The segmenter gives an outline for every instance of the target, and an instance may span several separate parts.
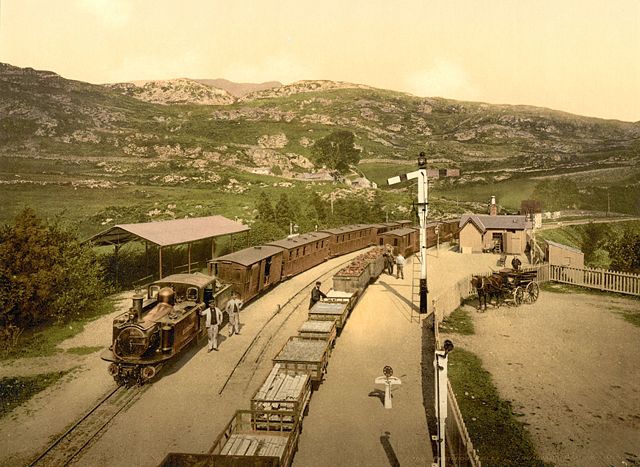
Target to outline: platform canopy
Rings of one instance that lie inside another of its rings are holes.
[[[130,224],[119,224],[93,236],[87,240],[96,245],[120,245],[133,241],[146,241],[162,247],[188,243],[206,239],[249,231],[249,227],[221,216],[210,216],[206,217],[192,218]]]

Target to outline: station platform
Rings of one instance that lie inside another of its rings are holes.
[[[305,418],[298,451],[294,459],[294,467],[329,465],[361,466],[431,465],[433,458],[423,402],[421,376],[421,323],[416,312],[411,313],[411,264],[406,264],[404,280],[383,273],[374,284],[369,285],[352,312],[337,342],[329,363],[326,378],[311,398],[309,413]],[[392,387],[392,409],[384,409],[384,385],[374,384],[375,377],[382,376],[385,365],[392,367],[394,376],[400,378],[401,384]]]

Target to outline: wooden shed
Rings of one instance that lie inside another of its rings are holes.
[[[545,240],[545,254],[546,260],[550,265],[567,266],[580,269],[584,268],[584,253],[579,249],[555,242],[549,240]]]
[[[325,261],[329,258],[330,251],[329,246],[331,235],[324,232],[311,232],[268,243],[269,246],[274,246],[284,249],[283,258],[282,277],[289,277],[311,268]]]
[[[234,290],[238,292],[243,300],[249,300],[257,295],[262,291],[279,282],[281,278],[283,259],[283,248],[274,246],[255,246],[222,256],[210,262],[209,272],[214,274],[222,281],[231,283]]]
[[[389,245],[393,247],[394,253],[401,253],[406,257],[417,251],[419,247],[419,230],[412,228],[400,228],[383,233],[382,238],[385,245]]]

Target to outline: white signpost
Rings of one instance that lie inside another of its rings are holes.
[[[393,369],[389,366],[385,366],[383,370],[384,376],[380,376],[375,379],[375,384],[385,384],[385,392],[384,405],[385,409],[392,409],[391,388],[392,385],[400,385],[402,381],[398,378],[393,376]]]

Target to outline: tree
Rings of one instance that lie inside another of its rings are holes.
[[[350,165],[359,163],[361,150],[356,148],[354,143],[355,137],[354,133],[349,131],[336,131],[317,141],[314,145],[312,150],[317,162],[337,171],[343,173],[347,171]]]
[[[268,196],[265,192],[261,192],[260,197],[257,204],[257,209],[258,213],[257,218],[263,221],[268,222],[275,222],[275,213],[272,205],[270,200]]]
[[[15,219],[13,225],[6,225],[0,231],[0,328],[7,326],[16,326],[23,328],[50,321],[63,321],[70,318],[75,318],[93,310],[106,292],[102,279],[102,270],[99,260],[89,245],[80,244],[74,233],[57,223],[49,224],[39,219],[31,209],[25,209]]]
[[[286,193],[281,193],[278,202],[277,202],[274,210],[275,212],[275,221],[278,226],[282,228],[288,228],[290,222],[294,221],[294,215],[293,210],[288,197]]]
[[[616,270],[635,273],[640,272],[640,234],[629,231],[625,231],[623,235],[610,245],[611,268]]]

